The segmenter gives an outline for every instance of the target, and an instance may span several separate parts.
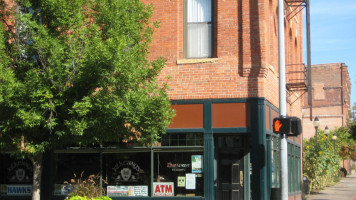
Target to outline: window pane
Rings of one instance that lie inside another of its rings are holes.
[[[187,4],[188,9],[187,16],[188,23],[193,22],[211,22],[212,17],[211,16],[212,12],[211,11],[211,0],[188,0],[188,6]]]
[[[201,133],[167,133],[161,137],[161,143],[156,144],[155,146],[203,146],[203,134]]]
[[[134,153],[120,153],[104,154],[104,177],[108,182],[107,191],[107,195],[111,197],[128,196],[150,196],[151,186],[150,182],[151,162],[151,157],[149,152],[136,152]]]
[[[31,185],[33,180],[33,168],[32,163],[28,160],[16,159],[12,157],[8,154],[0,154],[0,184],[27,184]]]
[[[100,165],[99,154],[79,153],[78,154],[72,153],[66,154],[55,154],[55,161],[56,167],[55,178],[54,180],[55,184],[62,184],[66,181],[70,182],[70,180],[74,178],[74,173],[77,178],[81,178],[82,180],[87,178],[91,175],[98,175],[100,171]]]
[[[272,169],[272,188],[279,188],[280,186],[280,157],[279,144],[279,140],[277,137],[273,137],[272,142],[273,140],[272,155],[272,160],[273,164]]]
[[[198,23],[200,24],[188,24],[187,44],[187,53],[188,57],[192,58],[205,57],[211,57],[212,55],[212,25],[210,24]]]
[[[100,171],[100,158],[99,154],[83,153],[68,153],[64,154],[54,154],[55,167],[54,170],[54,195],[64,196],[69,194],[74,188],[74,187],[63,183],[67,182],[71,183],[71,179],[75,179],[76,183],[79,180],[83,181],[88,179],[90,175],[99,175]]]
[[[203,196],[204,192],[203,159],[203,152],[158,152],[154,154],[154,175],[153,196]]]

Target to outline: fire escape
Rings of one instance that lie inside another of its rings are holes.
[[[308,92],[308,105],[312,108],[311,95],[311,71],[310,46],[310,33],[309,28],[310,24],[309,5],[309,0],[284,0],[285,4],[286,14],[286,20],[290,21],[294,19],[296,15],[302,12],[304,8],[306,8],[307,38],[306,37],[307,45],[307,66],[303,63],[298,63],[286,64],[286,86],[289,91],[299,91],[303,92],[301,96]],[[294,101],[290,103],[294,103]]]
[[[286,79],[287,89],[290,91],[307,91],[308,73],[307,67],[302,63],[294,63],[292,64],[286,64]],[[306,8],[307,4],[306,0],[284,0],[286,5],[285,7],[286,9],[286,18],[288,21],[293,20],[294,17],[300,13],[301,13],[304,8]]]

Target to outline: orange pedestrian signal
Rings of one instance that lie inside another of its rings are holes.
[[[289,134],[290,132],[290,126],[291,122],[290,118],[275,118],[273,121],[273,131],[274,133],[285,134]]]
[[[281,127],[282,127],[282,125],[280,121],[281,120],[275,120],[274,125],[274,130],[277,132],[279,132]]]
[[[280,117],[278,118],[274,118],[273,121],[273,132],[279,134],[286,134],[289,136],[295,136],[299,135],[302,131],[301,121],[299,118],[295,117]]]

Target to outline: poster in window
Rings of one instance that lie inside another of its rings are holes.
[[[107,186],[107,196],[110,197],[116,197],[129,196],[129,187],[127,186]]]
[[[1,193],[2,195],[15,196],[31,196],[32,194],[32,185],[1,185]]]
[[[196,174],[189,173],[187,174],[186,175],[186,189],[189,190],[195,190],[196,188]]]
[[[192,173],[202,173],[202,155],[192,155]]]
[[[178,176],[177,179],[177,187],[185,187],[186,183],[186,179],[185,176]]]
[[[54,187],[54,195],[67,195],[71,193],[73,190],[74,192],[74,185],[62,184],[55,184]]]
[[[153,182],[153,196],[174,196],[174,183],[172,182]]]
[[[130,191],[129,196],[148,196],[148,186],[131,186],[131,191],[130,189],[131,193]]]

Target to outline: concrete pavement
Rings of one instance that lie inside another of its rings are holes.
[[[349,175],[346,177],[341,179],[341,181],[335,185],[330,187],[327,187],[323,190],[317,193],[312,194],[308,196],[307,200],[356,200],[356,174],[351,174],[353,175]]]

